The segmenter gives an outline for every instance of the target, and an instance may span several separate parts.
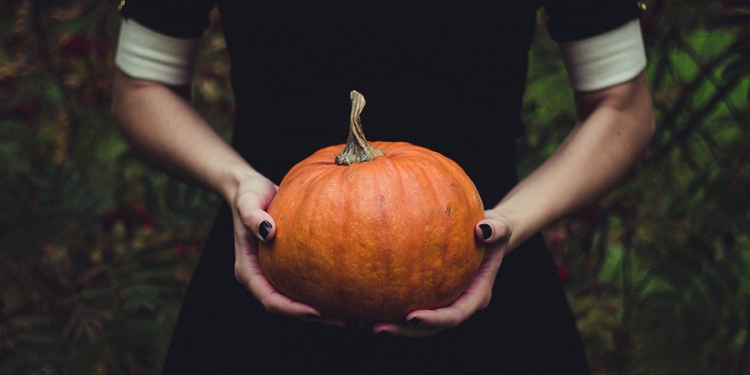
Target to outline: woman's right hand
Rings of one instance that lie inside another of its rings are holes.
[[[240,283],[244,285],[263,306],[270,313],[285,315],[294,318],[340,326],[347,325],[344,321],[322,315],[320,311],[306,304],[292,300],[274,288],[265,275],[261,267],[258,255],[258,241],[271,241],[276,233],[276,225],[273,219],[266,211],[276,193],[278,187],[263,176],[258,176],[248,177],[241,180],[233,197],[226,197],[232,209],[234,230],[235,254],[235,276]]]
[[[277,186],[258,173],[221,137],[211,127],[179,92],[189,92],[189,87],[174,88],[160,82],[133,78],[117,69],[113,83],[113,113],[130,144],[152,165],[176,178],[205,187],[222,195],[232,208],[235,245],[235,276],[268,311],[292,317],[340,325],[339,321],[321,316],[320,312],[310,306],[292,300],[276,290],[265,277],[259,263],[257,248],[258,240],[271,240],[275,233],[275,223],[269,214],[265,211],[276,193]]]

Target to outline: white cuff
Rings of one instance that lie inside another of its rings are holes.
[[[577,91],[592,91],[602,89],[626,82],[638,75],[646,67],[646,56],[639,21],[633,20],[618,28],[600,35],[578,41],[566,42],[560,44],[563,57],[573,88]]]
[[[191,78],[195,54],[197,50],[199,39],[184,39],[171,37],[152,30],[131,19],[123,19],[122,21],[115,61],[116,66],[129,76],[139,79],[155,81],[170,85],[180,86],[188,84]]]

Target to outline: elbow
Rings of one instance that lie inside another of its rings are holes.
[[[654,138],[656,134],[656,122],[654,114],[653,108],[650,102],[650,95],[647,95],[649,99],[648,104],[643,106],[644,110],[640,120],[641,126],[641,154],[646,153]]]
[[[629,144],[630,153],[632,158],[632,162],[636,162],[641,159],[647,157],[648,153],[656,132],[656,126],[655,119],[652,112],[646,111],[642,115],[632,119],[633,126],[631,127]]]
[[[647,129],[646,131],[649,145],[655,136],[656,132],[656,122],[653,113],[651,113],[648,118],[647,125]]]
[[[632,119],[633,128],[636,132],[637,136],[636,140],[642,154],[646,153],[656,134],[656,123],[651,92],[643,72],[638,78],[634,80],[630,90],[624,97],[623,106],[619,108],[623,115]]]
[[[656,130],[656,124],[654,114],[653,116],[653,111],[649,111],[642,122],[643,124],[642,134],[643,140],[642,140],[644,152],[648,148],[655,136]]]

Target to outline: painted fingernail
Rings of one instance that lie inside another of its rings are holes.
[[[267,221],[264,221],[260,223],[258,230],[258,233],[264,241],[267,237],[272,227],[271,223]]]
[[[480,224],[479,227],[481,229],[483,237],[483,239],[487,240],[488,239],[492,236],[492,228],[490,225],[486,224]]]
[[[310,313],[305,315],[305,318],[312,320],[318,319],[319,317],[319,316],[315,314]]]
[[[422,323],[421,319],[414,317],[408,321],[409,324],[418,325]]]

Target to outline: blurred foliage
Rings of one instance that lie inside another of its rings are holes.
[[[170,179],[144,166],[123,140],[109,111],[114,48],[119,22],[116,0],[0,1],[0,374],[157,374],[183,294],[220,200],[217,196]],[[544,234],[566,286],[595,374],[750,374],[750,131],[750,12],[743,0],[650,0],[641,20],[649,58],[648,73],[653,92],[658,130],[649,152],[620,187],[591,207],[546,229]],[[575,123],[574,104],[557,48],[547,35],[540,15],[538,36],[534,42],[524,114],[529,133],[518,143],[523,173],[527,173],[551,153]],[[212,14],[212,25],[204,36],[193,85],[194,104],[223,137],[230,137],[234,103],[228,79],[229,66],[218,13]]]
[[[123,140],[110,111],[114,48],[119,25],[116,1],[73,0],[55,1],[0,1],[0,195],[0,374],[154,374],[161,364],[182,297],[219,200],[215,195],[178,183],[144,166]],[[232,100],[228,87],[228,61],[217,21],[204,39],[195,90],[196,105],[222,135],[229,136]]]
[[[649,62],[647,71],[654,98],[657,134],[646,156],[619,188],[593,206],[546,229],[544,233],[566,285],[594,372],[600,374],[750,374],[750,210],[750,111],[748,105],[750,94],[750,11],[743,1],[655,0],[646,3],[648,9],[641,19]],[[561,87],[565,77],[560,64],[553,56],[558,52],[548,39],[540,38],[535,46],[526,106],[530,135],[520,142],[526,172],[551,153],[574,123],[575,114],[570,92],[548,87]]]

